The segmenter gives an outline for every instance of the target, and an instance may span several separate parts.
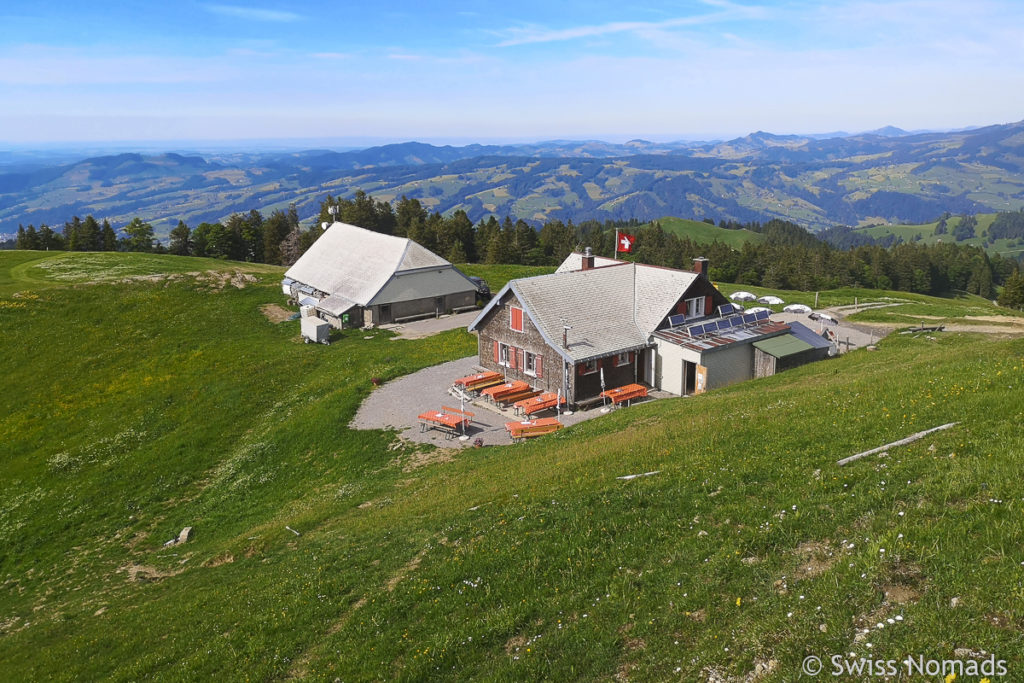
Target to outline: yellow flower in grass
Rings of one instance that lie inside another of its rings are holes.
[[[737,607],[741,606],[742,597],[737,597],[736,601],[736,605]]]
[[[956,678],[957,677],[955,673],[950,673],[945,677],[944,682],[945,683],[952,683]]]

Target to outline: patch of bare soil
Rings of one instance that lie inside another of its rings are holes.
[[[521,634],[508,639],[505,645],[505,652],[510,655],[518,649],[525,646],[527,642],[527,638]]]
[[[437,449],[427,452],[417,451],[411,454],[402,469],[403,473],[408,473],[420,468],[435,464],[451,462],[455,461],[455,449]]]
[[[184,567],[171,571],[163,570],[150,566],[135,564],[131,564],[118,569],[116,573],[126,572],[129,582],[154,582],[178,575],[184,571]]]
[[[827,542],[808,541],[800,544],[800,545],[791,552],[799,557],[801,562],[796,571],[795,579],[813,578],[818,576],[834,566],[838,559],[836,552]]]
[[[882,590],[885,596],[886,602],[893,604],[905,604],[917,602],[921,596],[921,592],[911,586],[900,584],[891,584],[882,586]]]
[[[424,548],[392,577],[388,582],[386,587],[389,592],[393,591],[396,586],[410,573],[416,570],[419,566],[428,549]]]
[[[202,565],[205,567],[216,567],[228,564],[233,563],[235,558],[232,553],[224,553],[209,560]]]
[[[257,278],[253,275],[236,271],[208,271],[197,276],[197,281],[208,285],[215,291],[220,291],[229,285],[239,289],[243,289],[250,283],[256,282]]]
[[[260,306],[260,310],[267,319],[273,323],[279,323],[287,321],[293,314],[293,312],[277,304],[265,304]]]
[[[958,324],[954,323],[944,325],[946,332],[982,333],[995,336],[1012,337],[1024,336],[1024,324],[1020,325],[1012,324],[992,325]]]

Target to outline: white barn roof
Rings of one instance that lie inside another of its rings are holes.
[[[396,274],[428,268],[455,269],[449,262],[410,239],[387,235],[336,221],[326,231],[286,273],[285,277],[311,286],[328,294],[340,304],[347,300],[361,306],[368,305]],[[465,290],[471,290],[474,286],[467,280]]]

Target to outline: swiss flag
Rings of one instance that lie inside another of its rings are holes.
[[[634,245],[636,241],[636,237],[632,235],[624,233],[617,233],[617,237],[616,252],[631,253]]]

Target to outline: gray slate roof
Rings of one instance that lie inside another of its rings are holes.
[[[579,252],[574,252],[569,254],[563,262],[557,269],[555,273],[577,271],[582,269],[582,262],[583,254]],[[594,255],[594,267],[600,267],[619,264],[629,262],[606,257]]]
[[[285,277],[310,285],[330,295],[338,295],[361,306],[367,305],[395,273],[429,267],[452,267],[449,262],[409,239],[386,235],[348,224],[335,222],[286,273]]]
[[[491,301],[469,327],[470,332],[477,329],[491,310],[500,303],[507,291],[511,290],[523,304],[527,314],[550,346],[559,351],[566,360],[576,363],[594,358],[646,347],[649,337],[697,277],[695,273],[617,261],[615,265],[587,270],[559,270],[552,274],[510,281]],[[567,349],[562,347],[563,323],[570,326]]]

